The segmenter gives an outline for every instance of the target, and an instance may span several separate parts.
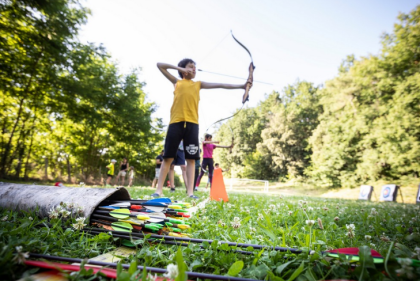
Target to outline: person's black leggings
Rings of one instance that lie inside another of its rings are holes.
[[[214,165],[213,158],[204,158],[201,165],[201,171],[199,176],[196,182],[196,186],[198,187],[200,185],[201,179],[205,172],[206,169],[208,172],[208,176],[210,180],[210,186],[211,186],[214,167]]]

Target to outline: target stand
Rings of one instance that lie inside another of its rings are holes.
[[[396,202],[398,194],[399,193],[401,197],[403,204],[404,202],[402,192],[400,186],[393,184],[389,184],[382,186],[382,188],[380,197],[380,201],[391,202]]]
[[[360,189],[359,198],[357,199],[362,200],[364,200],[371,201],[371,197],[374,192],[374,190],[373,186],[367,185],[361,185]],[[375,196],[376,200],[377,199],[376,197],[376,193]]]

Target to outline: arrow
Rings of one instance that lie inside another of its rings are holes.
[[[237,243],[225,241],[218,241],[219,244],[226,244],[229,246],[233,246],[243,248],[251,247],[256,250],[260,250],[264,249],[269,250],[273,250],[283,252],[289,252],[299,254],[304,251],[292,248],[253,244]],[[320,252],[334,258],[338,258],[340,253],[348,256],[352,256],[352,261],[359,262],[359,255],[358,257],[359,249],[357,248],[343,248],[339,249],[332,250]],[[174,241],[196,243],[201,243],[206,242],[210,244],[214,241],[213,240],[179,237],[170,237],[162,235],[149,234],[149,237],[152,238],[161,239],[167,241]],[[376,251],[371,249],[371,254],[375,261],[376,258],[376,263],[384,263],[384,258]],[[412,259],[412,266],[420,267],[420,261]],[[132,237],[144,238],[143,234],[132,233]],[[113,235],[116,234],[124,235],[124,232],[113,231]],[[107,232],[100,229],[98,230],[102,232]],[[88,231],[90,229],[85,229]]]
[[[228,281],[257,281],[259,280],[245,278],[228,276],[209,274],[194,272],[185,272],[189,278],[199,278],[203,280],[206,279]],[[81,259],[72,258],[68,258],[56,256],[44,255],[40,254],[30,253],[30,257],[35,258],[40,258],[48,260],[54,260],[66,262],[77,263],[81,263],[85,261]],[[166,269],[150,267],[136,266],[140,271],[145,270],[149,272],[160,273],[160,274],[167,273]],[[93,265],[105,266],[117,268],[117,263],[111,263],[98,261],[88,260],[86,263]],[[131,266],[128,264],[122,264],[123,268],[127,269]]]
[[[93,214],[92,216],[93,218],[102,219],[100,220],[92,219],[89,221],[105,225],[111,226],[114,230],[118,231],[127,232],[141,232],[140,230],[133,227],[133,225],[124,220],[124,221],[115,218],[98,215]],[[159,231],[163,226],[159,224],[149,223],[145,223],[141,224],[137,224],[135,225],[140,225],[145,228],[154,231]],[[107,221],[102,221],[105,220]],[[110,221],[112,222],[107,222]]]

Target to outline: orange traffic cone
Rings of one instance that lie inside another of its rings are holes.
[[[220,168],[216,168],[218,169],[214,169],[212,183],[210,193],[210,199],[218,201],[223,200],[224,202],[228,202],[228,195],[227,195],[225,186],[222,173],[222,169]]]

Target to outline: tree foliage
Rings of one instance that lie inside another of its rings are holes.
[[[392,34],[383,34],[382,39],[382,52],[376,56],[372,55],[358,59],[351,55],[344,60],[336,77],[326,82],[325,86],[317,87],[308,82],[299,82],[288,86],[280,93],[274,92],[255,108],[249,108],[219,128],[219,137],[228,138],[230,126],[236,136],[236,145],[231,155],[225,152],[216,154],[224,166],[232,166],[232,172],[238,176],[262,179],[286,179],[306,177],[321,185],[332,187],[345,186],[353,187],[363,183],[375,182],[380,180],[395,181],[418,177],[420,166],[420,83],[419,63],[420,59],[420,5],[408,14],[401,14]]]
[[[153,172],[152,160],[159,148],[162,136],[151,124],[156,123],[154,127],[161,127],[161,120],[152,120],[151,115],[155,109],[155,105],[147,101],[146,96],[142,89],[145,84],[138,80],[138,69],[122,76],[102,46],[84,45],[78,42],[76,38],[80,26],[86,22],[89,11],[81,6],[78,1],[62,0],[58,1],[10,1],[1,3],[0,34],[0,127],[0,177],[28,178],[40,175],[50,179],[67,180],[98,181],[105,172],[104,166],[113,158],[127,157],[138,173],[146,176]]]

